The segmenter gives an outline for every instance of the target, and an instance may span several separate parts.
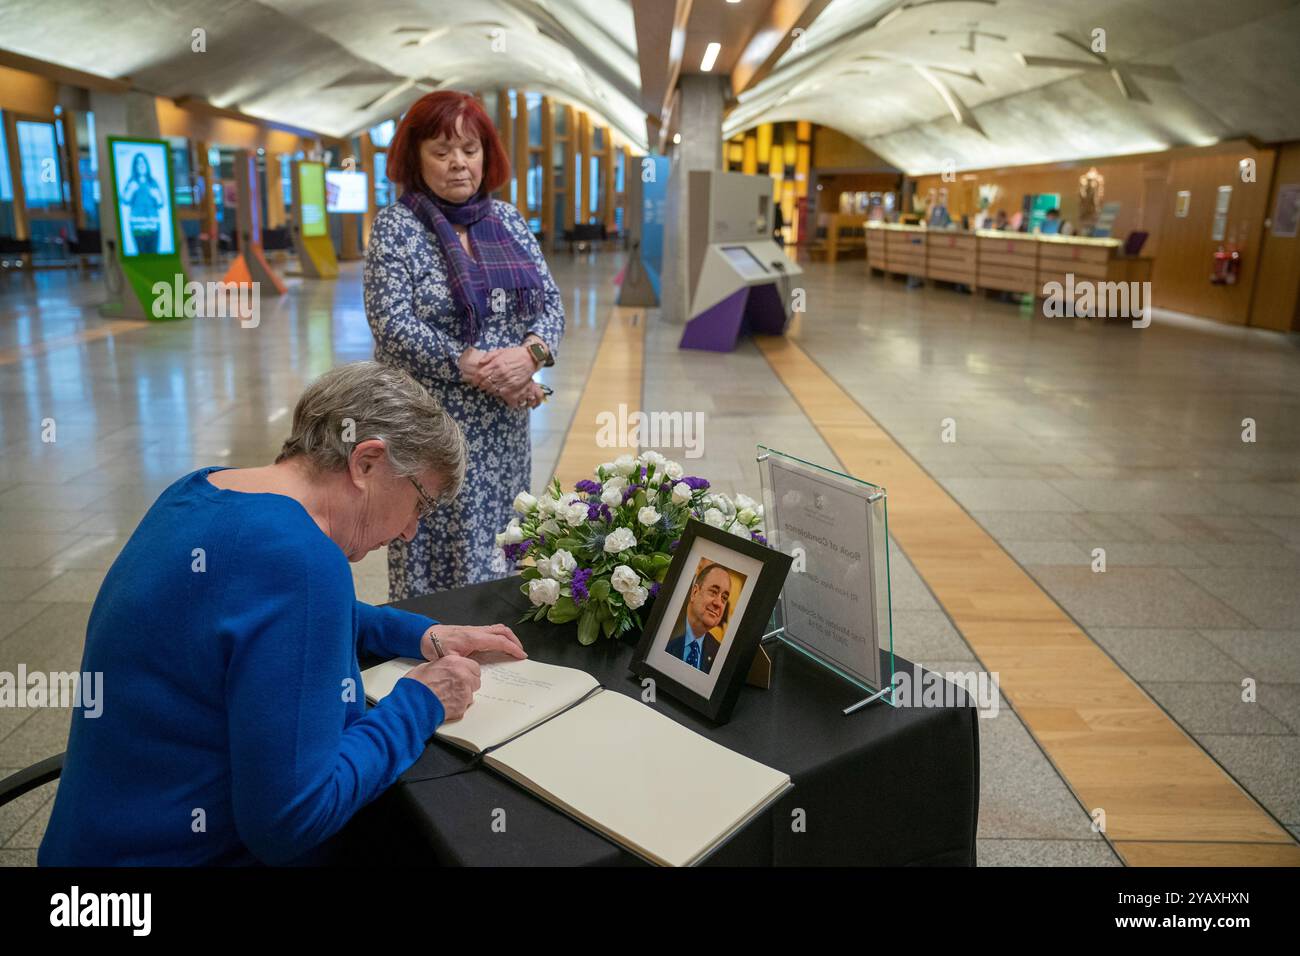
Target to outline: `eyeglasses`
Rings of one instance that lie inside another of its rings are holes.
[[[428,519],[437,507],[437,501],[428,493],[417,479],[412,476],[408,476],[410,481],[416,489],[420,499],[422,506],[417,518],[422,521]]]

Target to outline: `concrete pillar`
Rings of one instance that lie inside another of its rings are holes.
[[[678,89],[678,127],[682,143],[671,147],[671,180],[666,204],[665,251],[661,304],[664,320],[683,325],[688,317],[689,299],[686,233],[686,211],[690,208],[687,173],[692,170],[721,170],[723,157],[722,123],[725,94],[729,80],[724,76],[702,74],[682,76]]]

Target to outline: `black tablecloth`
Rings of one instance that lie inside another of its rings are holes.
[[[974,865],[979,786],[977,710],[959,693],[964,706],[896,708],[879,701],[847,717],[840,712],[865,694],[778,641],[767,646],[775,661],[771,689],[743,688],[730,723],[718,726],[661,693],[654,705],[673,719],[729,748],[789,774],[795,787],[706,861],[715,865]],[[466,754],[435,739],[400,781],[356,817],[347,831],[351,845],[365,847],[364,861],[424,865],[616,865],[640,863],[637,858],[484,767],[436,780],[406,780],[459,770],[470,762]],[[576,625],[515,624],[528,605],[515,577],[405,601],[396,605],[450,623],[511,625],[533,659],[589,671],[608,689],[640,698],[641,684],[627,671],[635,640],[602,640],[585,648],[576,641]],[[804,830],[797,833],[792,825],[796,810],[803,810]],[[494,832],[497,810],[504,810],[505,832]],[[895,668],[912,670],[913,664],[896,657]]]

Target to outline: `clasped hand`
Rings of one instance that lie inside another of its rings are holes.
[[[487,351],[469,349],[462,357],[460,363],[463,378],[467,383],[499,398],[509,406],[536,408],[543,400],[543,393],[539,385],[531,379],[537,367],[526,345]]]
[[[406,675],[422,682],[438,697],[444,708],[445,722],[460,719],[473,701],[474,694],[481,685],[480,665],[468,655],[484,652],[500,652],[517,659],[525,659],[527,655],[515,633],[507,625],[471,626],[439,624],[430,627],[421,638],[421,651],[427,662],[412,669]],[[444,653],[441,658],[433,641],[436,635]]]

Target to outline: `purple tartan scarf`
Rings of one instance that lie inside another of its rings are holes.
[[[460,339],[471,347],[477,342],[485,319],[492,314],[494,301],[506,312],[519,312],[534,318],[542,312],[544,295],[541,278],[535,263],[493,212],[491,198],[480,192],[463,204],[450,204],[428,190],[405,191],[400,199],[435,237],[448,264],[451,292],[462,317]],[[478,255],[477,266],[464,249],[452,226],[452,222],[468,226],[470,242]]]

